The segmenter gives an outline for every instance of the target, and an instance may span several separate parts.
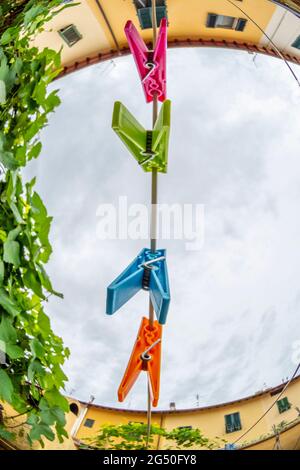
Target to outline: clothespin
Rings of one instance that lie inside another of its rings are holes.
[[[165,324],[167,317],[170,301],[170,294],[166,258],[166,249],[156,250],[153,254],[150,249],[144,248],[132,262],[107,288],[106,313],[112,315],[137,293],[141,289],[149,291],[151,301],[158,320],[160,324]]]
[[[170,128],[171,102],[167,99],[163,104],[153,130],[146,130],[135,118],[121,102],[115,102],[113,114],[112,125],[113,129],[121,139],[137,161],[144,171],[148,172],[155,168],[160,172],[167,173],[168,148]]]
[[[124,29],[132,55],[133,55],[142,83],[143,88],[147,103],[154,101],[152,96],[156,93],[161,102],[165,101],[166,97],[166,61],[167,39],[167,18],[162,18],[160,25],[159,34],[157,40],[155,50],[149,50],[145,43],[139,34],[131,20],[127,21]]]
[[[124,401],[129,392],[136,381],[141,371],[147,371],[152,397],[152,402],[153,406],[157,406],[159,398],[160,381],[161,351],[162,327],[156,320],[153,324],[152,330],[150,327],[148,318],[143,317],[134,347],[133,348],[126,370],[118,390],[118,398],[120,402]]]

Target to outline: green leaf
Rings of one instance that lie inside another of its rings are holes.
[[[9,232],[7,236],[7,240],[10,241],[14,241],[21,232],[22,231],[22,227],[19,226]]]
[[[4,166],[6,168],[10,170],[15,170],[18,168],[18,164],[14,157],[14,156],[13,152],[9,151],[4,151],[0,149],[0,161]]]
[[[15,203],[11,202],[10,204],[9,202],[9,206],[12,211],[13,214],[17,223],[22,224],[24,224],[24,220],[23,220],[17,207]]]
[[[2,80],[0,80],[0,105],[5,103],[6,101],[6,86],[4,81]]]
[[[35,338],[30,341],[30,347],[33,355],[38,358],[41,359],[43,359],[45,354],[45,351],[43,345]]]
[[[41,410],[41,418],[43,422],[49,425],[53,425],[55,422],[63,426],[66,424],[65,415],[63,411],[58,407],[54,406],[52,408],[44,397],[40,399],[39,407]]]
[[[29,366],[28,369],[28,379],[32,382],[34,378],[38,378],[40,381],[45,375],[45,371],[39,360],[35,359],[31,361]]]
[[[7,240],[4,244],[3,246],[4,252],[3,258],[5,262],[12,264],[17,268],[20,266],[20,246],[19,242]]]
[[[27,25],[31,22],[39,15],[44,12],[44,6],[40,5],[37,5],[32,7],[25,13],[24,20],[24,24]]]
[[[0,286],[3,285],[4,278],[5,272],[4,264],[2,260],[0,260]]]
[[[45,297],[42,290],[42,286],[40,280],[35,271],[34,271],[30,268],[29,267],[23,277],[23,281],[26,287],[30,289],[39,297],[43,299],[45,298]]]
[[[11,344],[6,344],[6,352],[8,356],[12,359],[18,359],[24,357],[24,352],[22,348],[17,345]]]
[[[31,200],[34,219],[38,222],[44,222],[44,221],[47,217],[47,210],[41,198],[36,191],[34,193]]]
[[[35,144],[28,154],[28,159],[31,160],[33,158],[37,158],[39,155],[42,149],[42,144],[43,143],[39,142]]]
[[[46,84],[43,82],[39,82],[35,87],[34,91],[32,96],[35,100],[40,106],[44,106],[46,102]]]
[[[55,365],[52,370],[53,374],[52,377],[57,388],[63,387],[65,382],[68,380],[68,379],[64,373],[59,365]]]
[[[0,39],[0,44],[3,45],[3,46],[8,44],[14,40],[15,36],[17,33],[18,28],[16,27],[10,27],[5,30]]]
[[[6,83],[9,72],[9,68],[8,63],[6,56],[3,56],[0,63],[0,80],[2,80]]]
[[[38,320],[38,324],[40,331],[43,336],[47,337],[51,331],[51,327],[49,317],[42,311],[39,312]]]
[[[5,45],[9,43],[12,39],[11,32],[10,34],[10,29],[7,29],[2,35],[0,41],[1,45]]]
[[[53,441],[55,438],[55,436],[53,432],[50,427],[46,424],[38,424],[34,426],[33,426],[30,432],[30,437],[33,441],[35,440],[39,440],[43,434],[48,440]]]
[[[15,344],[17,340],[17,333],[12,323],[12,319],[6,315],[2,315],[2,317],[0,325],[0,339],[4,341],[6,343],[10,343]]]
[[[0,305],[10,314],[14,316],[18,315],[20,313],[20,309],[19,307],[14,300],[11,299],[7,293],[3,288],[0,288]]]
[[[61,101],[59,97],[57,95],[57,90],[54,90],[46,99],[44,107],[47,112],[52,112],[56,107],[60,105]]]
[[[2,369],[0,369],[0,398],[5,401],[10,402],[11,402],[12,398],[13,390],[13,385],[10,378],[6,372]]]
[[[45,392],[44,396],[50,405],[59,407],[61,409],[66,412],[70,411],[69,410],[69,404],[65,397],[60,393],[56,387],[53,387],[52,389]]]
[[[63,294],[58,292],[53,289],[50,279],[43,266],[39,263],[38,262],[36,266],[38,273],[39,277],[43,287],[49,292],[60,298],[64,298]]]

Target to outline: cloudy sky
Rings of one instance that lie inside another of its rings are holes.
[[[178,408],[197,406],[197,394],[201,406],[237,398],[276,384],[294,371],[293,349],[300,339],[300,230],[299,89],[282,61],[270,58],[225,50],[203,49],[169,51],[168,78],[168,95],[172,102],[172,123],[168,174],[159,177],[159,201],[165,203],[184,203],[203,204],[205,212],[205,243],[200,251],[186,251],[183,240],[168,240],[158,245],[168,250],[168,264],[172,298],[167,324],[164,330],[160,409],[167,407],[172,400]],[[142,171],[110,128],[114,100],[121,100],[146,128],[151,126],[151,106],[145,103],[132,58],[127,56],[112,63],[100,64],[64,78],[54,84],[53,88],[59,88],[63,104],[51,118],[50,125],[42,134],[44,149],[40,159],[30,165],[30,173],[38,176],[37,187],[54,219],[51,239],[55,250],[48,268],[56,289],[64,292],[65,300],[52,298],[47,307],[54,329],[71,349],[71,357],[65,367],[69,380],[66,392],[87,401],[92,393],[99,404],[146,408],[146,379],[143,373],[123,406],[117,403],[117,389],[125,368],[143,315],[147,315],[148,297],[143,291],[113,316],[105,316],[106,287],[148,242],[138,240],[98,240],[96,209],[103,203],[118,203],[118,196],[128,196],[128,203],[148,203],[150,195],[150,176]],[[299,76],[300,67],[294,66]]]

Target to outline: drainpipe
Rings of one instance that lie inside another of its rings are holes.
[[[90,400],[81,410],[78,417],[74,423],[70,433],[71,438],[75,438],[78,431],[87,413],[89,407],[93,402],[95,398],[96,397],[92,396],[91,395]]]
[[[161,435],[158,436],[158,437],[156,450],[160,450],[161,439]],[[160,426],[160,428],[163,428],[164,422],[164,415],[165,414],[161,413]]]

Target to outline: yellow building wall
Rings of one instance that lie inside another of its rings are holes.
[[[240,32],[222,28],[206,28],[207,13],[213,13],[230,16],[247,18],[233,5],[226,0],[190,0],[186,1],[178,0],[166,0],[169,22],[168,35],[169,39],[181,38],[185,39],[196,39],[200,38],[207,39],[224,39],[259,43],[262,33],[249,19],[244,32]],[[132,0],[115,0],[103,1],[101,3],[118,41],[121,47],[127,45],[126,37],[123,30],[127,20],[131,19],[139,30],[140,28],[137,13]],[[236,4],[248,13],[264,29],[270,21],[277,6],[266,0],[245,0]],[[100,23],[102,27],[106,28],[103,18],[96,4],[95,0],[86,0],[93,11]],[[152,29],[142,31],[143,38],[147,41],[151,41],[152,35]]]
[[[12,443],[16,447],[21,450],[40,450],[41,446],[37,441],[33,443],[32,447],[30,447],[26,436],[30,430],[30,426],[26,425],[27,415],[18,416],[18,414],[10,405],[5,402],[2,402],[3,409],[3,416],[5,424],[7,430],[15,434],[16,436]],[[44,450],[75,450],[76,447],[71,436],[71,430],[78,417],[71,412],[65,414],[66,423],[65,429],[68,434],[68,438],[65,438],[63,443],[60,443],[57,438],[53,441],[50,441],[43,437],[44,445]],[[79,402],[72,399],[70,402],[76,402],[80,411],[81,405]]]
[[[237,439],[257,421],[276,399],[278,395],[271,396],[269,391],[259,395],[247,399],[241,400],[234,403],[199,409],[183,411],[153,412],[152,417],[152,422],[166,429],[171,430],[180,426],[190,426],[201,429],[205,437],[212,439],[219,438],[231,443]],[[277,403],[268,413],[248,434],[237,443],[241,445],[248,446],[255,441],[262,439],[271,433],[273,425],[278,426],[281,422],[290,423],[300,418],[296,407],[300,408],[300,378],[291,383],[283,397],[287,397],[292,407],[283,413],[279,413]],[[137,422],[146,422],[146,414],[142,412],[136,413],[132,411],[114,410],[109,410],[91,405],[76,435],[76,439],[80,441],[88,437],[93,437],[102,424],[124,424],[130,421]],[[226,433],[224,415],[239,412],[243,430],[231,433]],[[299,424],[285,433],[286,444],[291,448],[295,443],[295,439],[299,437],[299,447],[300,445],[300,419]],[[260,444],[260,447],[267,449],[274,445],[274,439],[270,438]],[[84,423],[87,418],[95,420],[92,428],[85,427]],[[162,449],[167,446],[162,437],[159,445]]]
[[[94,14],[89,5],[87,0],[81,0],[79,5],[68,8],[53,18],[45,27],[45,31],[39,34],[34,41],[34,45],[38,46],[41,49],[48,47],[58,51],[62,48],[62,63],[65,65],[75,62],[90,55],[96,54],[100,51],[108,51],[114,47],[111,37],[107,29],[100,26],[98,18]],[[82,36],[81,40],[77,42],[74,46],[70,47],[64,42],[58,33],[59,30],[72,24],[75,25]]]
[[[80,0],[80,5],[66,9],[46,25],[46,31],[38,35],[34,42],[39,48],[49,47],[59,50],[63,45],[62,58],[63,65],[69,65],[100,53],[107,53],[117,49],[111,33],[101,12],[95,0]],[[237,8],[226,0],[167,0],[167,7],[169,23],[168,36],[170,41],[175,40],[184,41],[188,39],[195,40],[201,39],[206,40],[224,40],[235,41],[244,43],[259,44],[262,37],[261,31],[249,20],[243,32],[222,28],[206,28],[207,13],[213,13],[236,17],[246,17]],[[149,42],[152,38],[152,29],[141,31],[136,10],[132,0],[101,0],[101,4],[119,45],[121,49],[128,46],[124,31],[126,20],[131,19],[140,31],[145,41]],[[245,0],[241,2],[237,1],[237,5],[246,11],[263,29],[267,27],[276,9],[275,5],[267,0]],[[58,34],[58,30],[73,23],[84,38],[71,47],[65,44]]]
[[[300,449],[300,415],[296,407],[300,409],[300,376],[290,384],[283,397],[287,397],[292,408],[280,414],[276,404],[258,424],[244,437],[242,436],[268,409],[273,402],[278,398],[279,394],[271,396],[270,391],[231,403],[198,409],[177,411],[154,411],[152,415],[152,423],[167,430],[171,430],[181,426],[189,426],[200,429],[204,436],[219,443],[219,448],[224,446],[223,440],[229,443],[233,443],[240,437],[238,445],[248,450],[255,449],[272,450],[275,444],[275,439],[272,433],[274,425],[278,427],[283,421],[287,427],[280,435],[280,443],[283,449]],[[69,403],[78,404],[78,415],[71,412],[66,416],[67,422],[66,429],[69,436],[62,444],[56,440],[52,442],[44,440],[46,450],[72,450],[78,448],[78,442],[88,443],[87,439],[95,437],[102,425],[113,424],[111,425],[126,424],[130,422],[147,422],[146,412],[140,411],[115,409],[107,408],[91,404],[85,404],[73,399],[69,398]],[[231,433],[226,433],[224,415],[239,412],[243,430]],[[28,431],[27,424],[18,427],[18,431],[22,431],[13,444],[20,449],[29,449],[24,431]],[[154,440],[154,449],[163,449],[170,445],[162,438]],[[17,414],[10,406],[4,403],[4,418]],[[26,417],[22,416],[10,421],[8,425],[15,426],[26,422]],[[92,428],[85,426],[86,419],[95,420]],[[35,443],[33,449],[39,449],[39,444]]]
[[[258,44],[262,35],[261,31],[249,20],[244,32],[239,32],[228,29],[220,28],[206,28],[207,13],[216,13],[222,15],[237,17],[245,17],[235,6],[230,4],[227,0],[190,0],[186,1],[178,0],[167,0],[167,7],[169,23],[168,34],[169,39],[209,39],[239,41],[243,41]],[[132,0],[110,0],[101,2],[114,32],[121,47],[125,47],[127,43],[123,29],[127,20],[131,19],[139,30],[140,28],[138,17]],[[269,23],[276,8],[271,2],[263,0],[244,0],[242,4],[236,3],[244,10],[264,29]],[[103,18],[97,7],[95,0],[87,0],[89,5],[94,12],[102,27],[106,28]],[[152,38],[152,31],[151,29],[142,31],[143,39],[150,42]]]
[[[226,0],[208,0],[204,1],[192,0],[188,2],[179,0],[172,0],[168,2],[168,11],[170,19],[169,38],[184,37],[188,32],[188,37],[192,39],[209,39],[237,41],[243,41],[258,44],[262,35],[261,31],[251,22],[248,20],[245,30],[240,32],[222,28],[206,28],[207,13],[211,13],[248,19],[237,8]],[[237,6],[241,8],[263,28],[267,26],[276,8],[272,3],[260,0],[245,0],[242,2],[236,2]]]
[[[88,443],[87,439],[94,437],[101,425],[114,425],[127,424],[130,422],[145,423],[147,422],[147,418],[145,413],[136,413],[132,411],[129,412],[123,411],[110,410],[98,408],[91,405],[89,408],[75,437],[76,440],[86,443]],[[152,424],[159,426],[161,426],[161,418],[160,414],[154,414],[152,417]],[[84,424],[87,419],[96,420],[92,428],[86,427]],[[157,439],[154,443],[154,448],[158,447],[157,446]]]

